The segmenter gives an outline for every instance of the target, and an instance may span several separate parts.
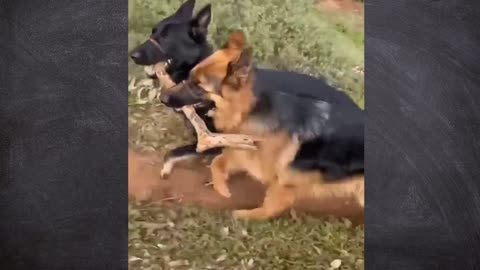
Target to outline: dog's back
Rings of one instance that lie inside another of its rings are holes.
[[[282,92],[295,95],[296,96],[321,100],[333,104],[349,105],[358,109],[354,102],[344,93],[327,84],[324,80],[304,74],[288,71],[257,68],[255,70],[256,79],[255,84],[255,91],[270,91]]]
[[[263,122],[271,129],[285,129],[289,134],[299,136],[303,143],[292,164],[294,168],[307,171],[319,170],[326,174],[326,180],[334,180],[343,178],[353,174],[364,173],[364,126],[363,111],[344,93],[333,88],[323,81],[310,76],[286,71],[278,71],[263,69],[255,69],[254,92],[257,98],[251,117]]]

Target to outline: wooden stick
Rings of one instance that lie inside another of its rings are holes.
[[[166,73],[165,69],[166,65],[165,63],[158,63],[153,66],[153,70],[155,73],[163,88],[169,88],[175,86],[175,83],[171,80],[170,76]],[[151,68],[145,68],[145,72],[149,73]]]
[[[202,152],[208,149],[219,147],[228,147],[239,148],[249,150],[257,150],[257,147],[255,145],[255,141],[259,141],[262,139],[253,137],[253,136],[237,134],[231,134],[213,133],[209,131],[206,125],[202,119],[198,115],[195,110],[192,106],[185,106],[181,108],[185,115],[191,122],[197,134],[197,152]]]

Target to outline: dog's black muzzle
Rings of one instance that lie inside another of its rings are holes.
[[[166,61],[168,57],[167,56],[164,49],[162,47],[155,39],[151,38],[140,45],[131,52],[130,57],[135,63],[135,64],[144,66],[156,64],[157,63]]]

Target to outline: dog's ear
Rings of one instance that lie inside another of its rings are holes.
[[[253,66],[253,52],[252,48],[247,48],[241,51],[239,58],[229,63],[227,69],[227,77],[237,80],[235,81],[240,84],[244,84],[248,79],[251,70]]]
[[[206,39],[206,38],[208,31],[208,27],[211,20],[211,4],[208,4],[200,10],[197,14],[190,22],[191,30],[191,34],[193,38],[197,40],[201,40]]]
[[[228,39],[226,43],[224,44],[223,48],[226,49],[234,49],[243,50],[246,45],[246,39],[245,34],[241,31],[235,31],[230,34]]]
[[[237,69],[245,68],[246,67],[250,67],[252,63],[253,57],[253,50],[250,46],[249,48],[245,48],[241,53],[237,60],[233,62],[233,67]]]
[[[174,15],[174,17],[184,20],[189,20],[192,18],[193,12],[195,5],[195,0],[188,0],[180,6]]]

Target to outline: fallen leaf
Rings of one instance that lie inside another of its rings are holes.
[[[168,262],[168,264],[170,267],[174,267],[187,266],[189,265],[189,261],[187,260],[174,260],[176,261],[172,261]]]
[[[216,260],[216,262],[218,262],[225,261],[227,257],[227,254],[223,254],[219,256]]]
[[[337,259],[333,260],[330,264],[330,266],[333,268],[331,269],[336,269],[340,268],[340,267],[342,263],[343,262],[339,259]]]
[[[155,98],[157,93],[156,89],[152,88],[153,89],[150,89],[148,93],[148,97],[149,101],[153,101]]]
[[[222,230],[222,235],[227,236],[229,235],[229,227],[223,227]]]
[[[138,261],[143,259],[135,256],[131,256],[129,259],[130,262],[133,262]]]

